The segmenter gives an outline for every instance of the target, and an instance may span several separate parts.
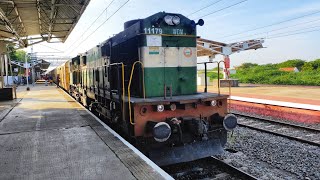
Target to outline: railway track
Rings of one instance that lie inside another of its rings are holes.
[[[257,180],[258,178],[251,175],[245,172],[240,169],[233,166],[215,157],[207,157],[209,158],[205,158],[190,162],[176,164],[168,166],[162,167],[165,171],[171,175],[174,179],[184,180],[185,179],[217,179],[215,180],[222,179],[234,179],[253,180]]]
[[[320,130],[318,129],[313,128],[295,124],[268,119],[246,115],[233,113],[238,117],[238,125],[242,127],[246,127],[252,129],[268,133],[294,140],[304,143],[310,144],[311,145],[320,146]]]

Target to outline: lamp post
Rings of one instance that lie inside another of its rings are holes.
[[[26,52],[25,59],[26,73],[27,86],[26,90],[29,91],[30,90],[29,85],[28,76],[29,78],[28,66],[27,62],[28,56]]]

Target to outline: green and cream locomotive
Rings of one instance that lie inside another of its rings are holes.
[[[237,118],[227,112],[227,95],[203,92],[197,92],[197,38],[196,27],[204,24],[203,20],[193,21],[180,14],[160,12],[144,19],[139,19],[126,22],[123,31],[83,54],[74,58],[70,61],[71,77],[70,93],[125,137],[133,143],[159,165],[164,165],[189,161],[222,153],[227,140],[227,130],[231,130],[236,127]]]

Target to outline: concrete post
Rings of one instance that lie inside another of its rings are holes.
[[[228,79],[229,79],[229,74],[230,76],[229,72],[230,64],[230,60],[228,55],[224,55],[224,64],[223,75],[225,80]]]
[[[0,71],[1,77],[0,75],[1,81],[0,80],[1,83],[1,87],[0,88],[2,88],[3,90],[4,86],[4,67],[3,56],[4,55],[0,54],[0,63],[1,63],[0,67]]]
[[[0,79],[0,84],[1,82],[0,88],[3,88],[4,86],[4,62],[5,64],[4,59],[4,55],[6,51],[6,45],[4,41],[0,41],[0,65],[1,63],[0,68],[1,68],[0,71],[1,74]]]
[[[9,85],[9,81],[8,66],[8,59],[6,54],[2,55],[4,56],[5,66],[5,70],[6,80],[7,84],[4,85],[7,86]]]
[[[25,62],[26,70],[26,74],[27,86],[26,90],[29,91],[30,90],[29,86],[29,82],[28,77],[29,79],[28,65],[27,61],[28,57],[27,53],[25,56]]]

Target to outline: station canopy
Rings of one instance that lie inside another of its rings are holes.
[[[258,49],[263,48],[264,39],[255,39],[237,42],[231,43],[224,43],[210,40],[202,38],[197,38],[197,55],[198,57],[205,56],[211,56],[213,57],[218,54],[227,56],[237,52],[254,49],[254,50]]]
[[[90,1],[91,0],[0,0],[0,34],[1,40],[7,40],[13,42],[19,42],[19,45],[25,47],[28,45],[28,40],[34,40],[33,44],[45,41],[50,42],[64,42],[67,38],[77,23],[80,17],[86,8]]]

